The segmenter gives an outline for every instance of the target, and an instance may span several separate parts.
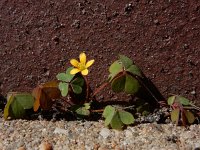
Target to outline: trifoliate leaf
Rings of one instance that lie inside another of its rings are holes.
[[[118,114],[119,112],[120,119],[123,123],[124,124],[128,125],[134,123],[134,118],[132,114],[126,111],[119,111]]]
[[[172,96],[170,97],[169,97],[167,101],[169,103],[167,104],[171,106],[175,101],[176,97],[177,96]]]
[[[64,73],[60,73],[58,74],[57,74],[56,78],[59,80],[63,81],[68,82],[68,79],[66,74]]]
[[[61,82],[60,81],[58,88],[59,86],[60,92],[61,90],[61,95],[64,97],[68,95],[69,85],[69,83]]]
[[[110,81],[120,72],[123,70],[123,67],[121,62],[119,61],[115,61],[109,68],[110,76],[109,74]]]
[[[177,125],[178,123],[180,112],[180,110],[179,109],[175,109],[173,110],[172,110],[171,114],[171,118],[172,122],[176,122]]]
[[[183,105],[190,105],[190,101],[186,98],[181,96],[178,96],[178,101]]]
[[[84,107],[79,107],[75,112],[79,115],[85,116],[89,116],[90,115],[90,111],[83,106]]]
[[[71,75],[70,72],[73,68],[74,67],[71,67],[67,69],[66,73],[59,73],[56,77],[57,79],[65,82],[69,82],[73,79],[74,75]]]
[[[10,96],[9,95],[9,99],[4,110],[4,117],[6,120],[9,115],[12,118],[23,118],[25,115],[25,110],[27,109],[31,109],[33,106],[34,102],[34,98],[31,94],[25,93],[16,93],[14,94]]]
[[[103,113],[103,117],[105,118],[105,126],[108,126],[112,120],[115,113],[115,108],[111,106],[106,106]]]
[[[12,109],[10,107],[10,106],[14,99],[14,95],[13,94],[9,94],[9,96],[7,96],[7,102],[4,109],[4,119],[7,119],[9,117],[10,113],[10,111],[12,111]]]
[[[126,77],[125,88],[125,92],[128,94],[132,94],[137,93],[140,87],[140,85],[138,81],[130,75],[127,74]]]
[[[90,107],[90,103],[86,103],[82,105],[75,105],[71,107],[71,110],[75,112],[76,112],[76,114],[83,116],[89,116],[90,114],[90,110],[89,112]]]
[[[82,77],[78,77],[74,79],[71,83],[71,84],[78,85],[82,87],[84,84],[84,79]]]
[[[136,76],[142,77],[142,72],[139,67],[135,65],[131,65],[126,71],[127,71],[133,74],[134,75],[138,75]]]
[[[82,87],[78,85],[74,84],[71,84],[72,89],[75,94],[81,94],[82,92]]]
[[[58,82],[54,81],[52,81],[39,85],[35,88],[33,90],[32,94],[35,98],[34,107],[34,111],[37,111],[39,107],[40,107],[45,110],[47,110],[51,108],[53,103],[52,100],[53,99],[59,98],[61,95],[61,93],[59,89],[58,88]]]
[[[102,114],[104,118],[108,117],[111,113],[115,112],[115,108],[109,105],[105,107],[103,114]]]
[[[90,107],[90,103],[84,103],[85,110],[86,109],[90,109],[91,105]]]
[[[70,67],[66,70],[67,80],[69,82],[72,80],[75,75],[70,74],[70,72],[73,68],[74,67]]]
[[[121,130],[123,127],[124,126],[123,123],[120,118],[119,115],[118,111],[116,112],[115,113],[110,123],[110,126],[114,129]]]
[[[133,66],[133,61],[129,58],[123,55],[119,55],[120,59],[119,59],[122,63],[122,64],[124,67],[126,71],[132,64]]]
[[[195,118],[193,114],[193,113],[188,110],[188,112],[186,109],[185,114],[185,115],[187,119],[188,123],[192,124],[195,120]]]
[[[120,92],[124,90],[125,86],[126,79],[126,75],[119,75],[121,76],[117,77],[112,81],[111,86],[113,91],[116,92]]]
[[[112,64],[111,65],[109,68],[109,72],[113,74],[116,74],[123,70],[123,68],[122,63],[118,60],[116,61]]]

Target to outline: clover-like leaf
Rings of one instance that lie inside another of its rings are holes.
[[[132,64],[133,66],[133,61],[129,58],[128,57],[123,55],[119,55],[120,59],[119,59],[122,63],[122,64],[124,67],[126,71]]]
[[[107,105],[104,110],[102,115],[103,115],[104,118],[108,117],[111,113],[115,112],[115,108],[109,105]]]
[[[135,78],[128,74],[120,74],[115,78],[114,78],[111,84],[112,90],[115,92],[120,92],[124,91],[128,94],[133,94],[137,93],[140,88],[140,84],[139,84],[138,80],[135,79]]]
[[[75,94],[81,94],[82,92],[82,87],[78,85],[74,84],[71,84],[72,89]]]
[[[4,118],[7,119],[8,118],[10,114],[10,109],[11,111],[10,106],[14,99],[14,95],[13,94],[9,94],[11,95],[7,96],[7,102],[4,109]]]
[[[110,75],[109,76],[109,80],[111,81],[119,72],[123,71],[123,67],[121,62],[118,60],[114,62],[109,68]]]
[[[82,77],[78,77],[74,79],[71,83],[71,84],[78,85],[82,87],[84,84],[84,79]]]
[[[175,101],[176,97],[177,96],[172,96],[170,97],[169,97],[167,101],[169,103],[167,104],[171,106]]]
[[[110,123],[110,126],[114,129],[121,130],[122,129],[124,125],[120,118],[118,111],[116,112],[115,113]]]
[[[128,125],[134,123],[134,118],[132,114],[126,111],[119,111],[118,114],[119,112],[120,119],[123,123],[124,124]]]
[[[140,87],[140,85],[138,81],[130,75],[127,74],[126,76],[125,89],[124,89],[127,94],[133,94],[137,92],[138,92],[138,91]]]
[[[123,70],[123,68],[122,63],[118,60],[116,61],[112,64],[111,65],[109,68],[109,72],[113,74],[116,74]]]
[[[188,123],[192,124],[195,120],[195,118],[193,114],[193,113],[188,110],[186,110],[185,113],[185,115],[187,119]]]
[[[176,122],[176,124],[178,124],[180,113],[180,109],[177,108],[177,109],[172,110],[171,114],[171,118],[172,122]]]
[[[136,75],[140,77],[144,77],[142,76],[142,72],[139,67],[135,65],[131,65],[126,71],[127,71],[133,74],[134,75]]]
[[[120,92],[124,90],[125,86],[126,79],[126,75],[121,75],[117,77],[112,81],[111,86],[113,91],[116,92]]]
[[[178,96],[178,98],[179,102],[183,105],[190,105],[190,101],[186,98],[181,96]]]
[[[107,106],[106,106],[103,113],[103,117],[105,118],[105,126],[108,126],[112,120],[115,113],[115,108],[109,105]]]
[[[75,113],[81,116],[89,116],[90,114],[90,110],[89,112],[90,107],[90,103],[86,103],[82,105],[76,105],[71,108],[72,111],[77,112]]]
[[[12,118],[23,118],[25,115],[25,113],[27,109],[31,109],[33,106],[34,102],[34,98],[31,94],[27,93],[11,93],[10,96],[8,96],[9,99],[8,100],[4,110],[4,118],[6,119],[10,116]]]
[[[70,72],[73,68],[74,67],[69,67],[66,71],[66,73],[59,73],[56,77],[57,79],[65,82],[70,82],[73,78],[75,75],[70,74]]]
[[[39,107],[40,107],[45,110],[47,110],[51,108],[53,103],[52,99],[54,99],[59,98],[61,94],[59,89],[58,88],[58,83],[55,81],[51,81],[40,85],[33,89],[32,95],[35,97],[34,107],[34,111],[37,111]]]
[[[124,125],[128,125],[133,123],[134,122],[134,118],[132,114],[128,112],[121,110],[119,110],[109,105],[107,106],[106,106],[103,113],[103,117],[105,118],[105,126],[109,126],[113,128],[113,129],[117,129],[121,130],[124,126]]]
[[[66,74],[64,73],[60,73],[58,74],[57,74],[56,78],[59,80],[63,81],[68,82],[68,79]]]
[[[61,95],[64,97],[68,95],[69,87],[69,83],[61,82],[60,81],[58,88],[59,86],[60,92],[61,90]]]
[[[77,114],[80,115],[85,116],[89,116],[90,115],[90,111],[84,107],[79,107],[76,111]]]
[[[84,107],[89,110],[91,106],[90,105],[92,104],[88,103],[84,103]]]

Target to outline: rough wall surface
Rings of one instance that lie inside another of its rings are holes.
[[[89,76],[90,82],[94,81],[93,88],[101,83],[107,78],[108,72],[108,66],[116,59],[118,54],[125,54],[134,60],[137,65],[139,65],[148,78],[154,83],[165,97],[171,94],[181,94],[196,101],[200,106],[200,83],[200,45],[200,0],[194,0],[122,0],[59,0],[0,0],[0,81],[2,84],[2,90],[4,95],[9,91],[29,91],[39,83],[54,79],[57,73],[65,70],[69,63],[69,58],[76,58],[80,52],[85,51],[90,59],[95,58],[95,64],[91,68]]]

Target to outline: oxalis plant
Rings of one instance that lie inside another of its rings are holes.
[[[64,72],[57,74],[57,81],[51,81],[39,85],[33,89],[32,93],[9,92],[7,95],[7,103],[4,109],[4,118],[9,119],[26,118],[27,114],[42,111],[48,111],[53,109],[53,106],[58,100],[63,102],[63,107],[67,107],[64,109],[77,117],[77,118],[86,119],[92,117],[96,114],[100,114],[105,120],[105,126],[111,128],[120,130],[124,128],[128,125],[134,124],[135,119],[135,114],[139,112],[146,115],[149,111],[149,107],[155,108],[163,106],[166,103],[159,92],[155,90],[155,88],[152,83],[148,80],[138,66],[134,64],[131,59],[123,55],[119,55],[119,59],[113,62],[108,69],[109,73],[108,79],[96,89],[92,90],[88,81],[87,76],[89,73],[89,68],[94,64],[94,60],[87,61],[85,52],[79,55],[79,60],[71,59],[70,62],[71,66]],[[193,104],[187,99],[181,96],[175,95],[169,97],[167,102],[171,109],[171,120],[177,124],[183,125],[192,124],[197,120],[200,109]],[[114,104],[117,102],[113,101],[109,105],[101,104],[104,102],[98,102],[96,99],[97,94],[101,92],[105,87],[109,87],[115,94],[123,92],[133,98],[137,98],[139,102],[138,104],[127,106],[121,106]]]

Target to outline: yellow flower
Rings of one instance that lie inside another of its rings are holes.
[[[75,59],[71,59],[70,62],[74,67],[70,72],[70,74],[75,74],[79,72],[81,72],[82,75],[87,75],[89,71],[88,70],[87,68],[91,66],[94,62],[94,60],[91,60],[86,63],[86,55],[85,53],[81,53],[79,56],[80,62],[79,62]]]

